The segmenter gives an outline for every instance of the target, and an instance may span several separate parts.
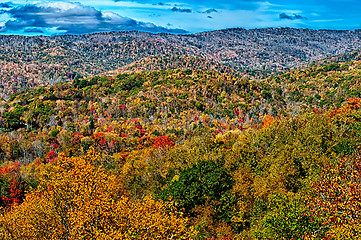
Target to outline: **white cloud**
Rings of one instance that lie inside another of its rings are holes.
[[[103,31],[111,31],[134,30],[154,32],[162,32],[185,33],[185,31],[180,29],[169,29],[161,27],[149,22],[144,22],[121,16],[117,13],[97,10],[96,8],[82,5],[81,3],[74,3],[58,1],[59,2],[42,2],[35,4],[18,5],[14,8],[7,10],[7,14],[11,16],[14,20],[8,19],[3,26],[0,28],[1,32],[6,33],[18,31],[32,32],[32,29],[51,28],[55,28],[61,32],[77,34],[88,33]]]

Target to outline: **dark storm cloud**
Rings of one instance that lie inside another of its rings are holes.
[[[12,18],[12,20],[8,20],[3,27],[0,28],[0,32],[8,32],[31,28],[53,28],[64,31],[68,34],[81,34],[106,31],[116,31],[133,30],[153,32],[186,33],[186,31],[181,29],[169,29],[157,26],[152,23],[148,23],[137,21],[131,18],[123,17],[113,13],[104,13],[92,7],[85,6],[79,3],[55,2],[51,3],[18,6],[6,11]]]
[[[184,9],[176,7],[173,7],[171,10],[171,11],[176,12],[190,13],[193,11],[190,9]]]
[[[209,9],[201,13],[207,13],[208,14],[213,13],[217,13],[218,11],[216,9],[212,8],[213,9]]]
[[[282,19],[294,20],[301,19],[307,19],[307,18],[297,14],[289,15],[285,13],[281,13],[280,15],[279,13],[279,18]]]
[[[11,2],[7,2],[3,3],[0,3],[0,8],[11,8],[15,5]]]

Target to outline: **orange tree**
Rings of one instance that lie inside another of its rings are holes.
[[[193,229],[187,227],[187,219],[182,217],[180,213],[176,212],[172,204],[154,200],[150,197],[146,197],[141,201],[133,201],[126,197],[117,177],[108,173],[104,168],[96,164],[99,157],[92,148],[87,155],[78,157],[66,157],[62,155],[55,161],[51,169],[41,175],[38,188],[27,195],[25,200],[22,204],[13,206],[7,211],[3,211],[0,217],[0,239],[148,239],[187,239],[196,234]]]

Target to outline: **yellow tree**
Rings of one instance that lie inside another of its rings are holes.
[[[86,156],[76,157],[66,157],[62,155],[57,159],[52,169],[42,175],[37,190],[29,193],[23,203],[3,212],[0,218],[0,239],[7,239],[172,239],[188,239],[197,233],[186,225],[188,220],[175,211],[171,204],[153,200],[150,196],[141,201],[131,200],[125,196],[117,176],[109,174],[103,167],[97,167],[98,156],[92,148]]]

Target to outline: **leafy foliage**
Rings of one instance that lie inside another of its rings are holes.
[[[349,157],[340,159],[334,166],[330,165],[324,167],[318,180],[313,183],[314,197],[310,201],[313,213],[321,217],[323,225],[318,230],[310,233],[316,236],[325,236],[332,239],[357,239],[361,233],[359,215],[361,210],[360,193],[360,185],[361,165],[359,153]]]
[[[12,208],[1,216],[1,235],[2,239],[106,239],[114,239],[118,238],[127,239],[142,238],[166,239],[170,238],[187,239],[196,233],[186,227],[187,219],[183,219],[174,209],[171,204],[154,201],[150,196],[141,201],[133,201],[126,197],[119,182],[115,176],[107,173],[104,168],[96,166],[98,157],[92,148],[86,156],[68,158],[62,155],[57,159],[55,164],[40,179],[40,183],[36,191],[29,193],[23,203]]]
[[[1,199],[2,213],[0,230],[3,237],[26,239],[67,236],[72,239],[83,238],[158,238],[163,239],[177,238],[212,239],[271,239],[354,238],[359,231],[357,218],[359,201],[357,196],[358,152],[361,145],[361,112],[357,89],[359,82],[359,62],[314,66],[257,81],[245,79],[224,73],[187,69],[142,72],[85,78],[15,94],[9,100],[0,102],[0,121]]]

